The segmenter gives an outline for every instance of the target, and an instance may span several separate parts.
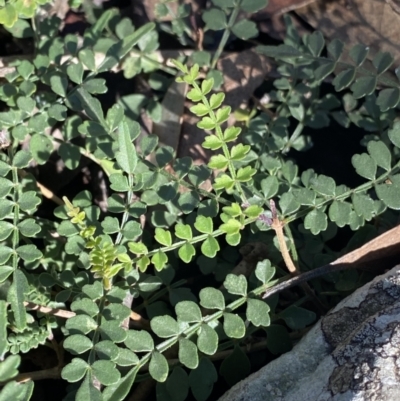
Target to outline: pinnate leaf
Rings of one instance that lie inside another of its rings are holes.
[[[229,313],[224,313],[223,316],[224,317],[223,328],[227,336],[231,338],[240,338],[244,337],[245,333],[246,330],[245,325],[241,317],[240,318],[237,314]]]
[[[244,296],[247,294],[247,281],[245,276],[241,274],[239,275],[232,274],[228,274],[225,279],[224,283],[223,284],[226,289],[229,293],[237,295]]]
[[[376,163],[372,157],[365,153],[361,154],[362,155],[357,154],[353,156],[351,161],[357,173],[361,176],[370,180],[374,180],[376,176],[376,172],[377,168]]]
[[[149,366],[149,372],[152,378],[157,381],[160,382],[164,382],[167,378],[169,369],[167,359],[160,353],[156,351],[153,351]]]
[[[260,300],[254,299],[248,299],[247,303],[246,316],[249,321],[256,327],[262,326],[266,327],[270,325],[270,320],[269,313],[270,309],[267,303]]]

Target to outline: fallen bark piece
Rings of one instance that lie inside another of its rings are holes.
[[[359,289],[340,303],[314,326],[292,351],[283,355],[229,390],[219,401],[364,401],[399,401],[400,390],[400,264]]]

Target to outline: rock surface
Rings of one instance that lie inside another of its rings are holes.
[[[376,401],[399,401],[400,394],[400,264],[361,288],[340,303],[315,325],[291,352],[283,355],[230,389],[219,401]]]

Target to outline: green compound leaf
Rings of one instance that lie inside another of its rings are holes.
[[[201,216],[197,216],[194,225],[195,227],[200,233],[209,234],[211,235],[213,232],[213,221],[211,217]]]
[[[169,369],[167,359],[160,353],[156,351],[153,351],[151,359],[149,365],[149,372],[152,378],[157,381],[160,382],[164,382],[167,378]]]
[[[6,239],[10,236],[14,229],[14,225],[9,222],[5,221],[0,221],[0,241],[4,241]]]
[[[175,311],[177,315],[178,321],[186,322],[189,323],[198,322],[202,320],[202,316],[201,311],[197,304],[193,302],[189,301],[182,301],[178,303],[177,303],[175,307]]]
[[[237,217],[242,215],[242,207],[237,203],[232,203],[231,206],[225,206],[222,208],[224,213],[232,217]]]
[[[172,400],[177,401],[185,401],[188,395],[189,391],[189,379],[188,375],[185,370],[181,367],[177,366],[173,370],[166,383],[166,387],[168,394]]]
[[[197,346],[200,351],[207,355],[214,355],[217,350],[218,346],[218,335],[216,331],[207,324],[203,323],[197,333],[198,335],[197,342]]]
[[[87,351],[93,347],[93,344],[91,340],[87,337],[79,334],[75,334],[67,337],[63,344],[63,347],[74,355],[81,354]]]
[[[243,338],[245,334],[246,330],[245,324],[244,323],[241,317],[240,318],[237,314],[229,313],[225,313],[223,314],[224,320],[223,327],[224,331],[228,337],[233,338]]]
[[[179,238],[185,240],[191,240],[193,236],[191,227],[190,226],[190,225],[179,223],[175,225],[175,235]]]
[[[152,256],[151,261],[155,267],[157,271],[161,271],[167,263],[168,262],[168,258],[166,254],[160,250],[155,254]]]
[[[377,166],[381,167],[387,171],[391,170],[391,153],[387,146],[381,141],[370,141],[367,146],[368,151]]]
[[[40,225],[36,223],[34,219],[29,218],[20,222],[17,226],[21,234],[27,237],[33,237],[38,233],[42,230],[41,229]]]
[[[50,85],[52,90],[57,94],[62,97],[65,97],[67,93],[68,81],[68,80],[65,74],[55,72],[54,74],[53,72],[50,78]]]
[[[132,352],[132,351],[125,348],[119,348],[117,347],[119,351],[117,358],[113,361],[119,366],[124,366],[124,367],[138,364],[139,360],[139,359],[136,354]]]
[[[190,372],[189,379],[191,390],[194,396],[197,401],[206,401],[209,397],[212,392],[214,384],[218,379],[218,374],[213,363],[207,358],[202,358],[200,362],[198,367]]]
[[[214,82],[213,79],[206,79],[202,81],[201,86],[201,90],[203,95],[207,95],[212,90],[214,86]]]
[[[250,145],[247,145],[240,144],[233,146],[231,149],[230,155],[230,159],[236,161],[242,160],[250,150],[251,149]]]
[[[256,267],[255,274],[258,279],[259,280],[264,284],[268,283],[274,276],[276,271],[276,270],[272,265],[271,267],[271,262],[267,259],[263,260],[265,261],[258,262]]]
[[[362,217],[367,221],[371,220],[375,213],[374,203],[373,199],[371,199],[369,195],[360,193],[354,193],[352,196],[353,206],[355,211],[357,215]]]
[[[130,349],[135,352],[151,352],[154,348],[154,342],[150,334],[143,330],[139,331],[133,330],[129,330],[126,338],[123,343]]]
[[[21,357],[18,355],[10,355],[4,360],[0,363],[0,374],[3,382],[11,379],[18,375],[18,368],[21,362]],[[6,305],[4,301],[1,301],[3,306],[2,307],[2,314],[4,314],[4,319],[6,319]],[[5,333],[4,340],[5,342],[7,337],[7,333]],[[2,391],[0,394],[3,395]],[[4,329],[6,326],[4,324]]]
[[[328,177],[324,175],[320,175],[316,177],[313,177],[310,181],[311,187],[317,192],[323,195],[330,196],[334,196],[335,194],[336,185],[334,180],[330,177]]]
[[[222,231],[228,234],[238,234],[242,227],[242,224],[237,220],[233,219],[229,219],[226,223],[223,224],[218,228]]]
[[[77,168],[79,164],[81,157],[81,155],[78,147],[75,146],[68,143],[62,143],[59,148],[58,151],[59,154],[68,169],[72,170]]]
[[[90,370],[86,375],[86,376],[83,382],[77,391],[75,400],[78,401],[102,401],[102,395],[100,391],[95,386],[94,388],[93,379],[94,379]]]
[[[396,121],[391,129],[388,130],[388,135],[390,140],[396,147],[400,148],[400,122],[398,121]]]
[[[190,90],[187,95],[187,98],[193,101],[194,102],[198,102],[202,99],[203,95],[201,91],[202,90],[196,89],[198,88],[194,88]]]
[[[62,121],[66,120],[67,116],[67,109],[65,106],[57,104],[53,105],[48,109],[48,111],[49,117],[53,118],[58,121]]]
[[[94,319],[86,315],[77,315],[68,319],[65,326],[68,331],[72,334],[87,334],[92,331],[97,329],[98,325]]]
[[[243,275],[228,274],[225,279],[224,283],[223,284],[227,291],[231,294],[239,295],[242,296],[246,296],[247,292],[247,281],[245,276]]]
[[[180,194],[180,195],[178,199],[178,204],[182,212],[185,214],[191,213],[195,208],[197,208],[200,202],[200,197],[197,191],[190,191]]]
[[[194,247],[191,243],[187,242],[179,248],[178,253],[178,254],[182,261],[186,262],[184,263],[189,263],[192,259],[193,257],[196,253],[196,251]]]
[[[16,329],[22,330],[26,328],[26,323],[27,323],[25,307],[24,308],[25,295],[28,291],[28,282],[23,272],[19,270],[15,270],[13,273],[13,281],[7,292],[7,300],[11,305],[11,309],[13,313]]]
[[[19,150],[15,155],[12,161],[12,165],[15,167],[20,168],[24,168],[28,166],[33,157],[31,153],[29,151],[23,150]]]
[[[213,186],[215,190],[220,190],[222,189],[229,190],[234,186],[234,182],[232,178],[226,174],[222,174],[216,178]]]
[[[158,316],[153,318],[150,323],[152,330],[158,337],[163,338],[168,338],[176,336],[179,334],[179,327],[177,321],[171,317],[167,315],[163,316]]]
[[[304,223],[305,228],[310,230],[314,236],[318,234],[322,231],[326,231],[328,223],[327,222],[327,215],[323,212],[321,210],[315,209],[308,213],[305,218]]]
[[[83,72],[84,74],[83,64],[80,62],[77,63],[68,65],[67,70],[67,74],[70,80],[75,83],[77,84],[81,84],[83,80]]]
[[[7,334],[7,327],[8,323],[7,314],[7,305],[5,300],[0,300],[0,357],[3,359],[8,347]],[[18,367],[20,363],[20,357],[15,355],[7,358],[7,359],[0,362],[0,374],[3,380],[8,380],[12,378],[18,374]],[[0,267],[0,271],[3,269]]]
[[[318,57],[321,53],[325,45],[325,41],[323,36],[321,32],[317,31],[316,31],[311,34],[305,37],[307,42],[306,44],[312,55]]]
[[[15,269],[10,266],[6,266],[2,265],[0,268],[0,283],[3,283],[13,272],[14,270]]]
[[[374,57],[372,62],[377,71],[379,75],[386,71],[393,64],[394,60],[393,56],[390,53],[386,52],[379,52]]]
[[[212,94],[209,101],[211,109],[216,109],[221,106],[222,103],[225,97],[225,94],[221,92],[219,93]]]
[[[349,54],[351,58],[357,66],[359,66],[363,64],[367,57],[370,48],[362,44],[358,44],[354,46],[353,46],[349,53]]]
[[[264,210],[260,207],[256,205],[252,205],[248,207],[242,212],[245,214],[245,215],[251,218],[257,218],[263,211]]]
[[[225,301],[223,295],[221,291],[211,287],[209,287],[201,290],[199,294],[201,306],[208,309],[215,309],[224,310],[225,308]]]
[[[121,327],[120,326],[120,322],[112,320],[108,321],[103,321],[100,327],[100,331],[101,337],[104,340],[109,340],[115,343],[123,342],[126,338],[127,334],[126,330]]]
[[[179,349],[178,358],[181,363],[185,366],[190,369],[195,369],[198,365],[199,362],[197,346],[191,341],[185,338],[179,339]]]
[[[240,348],[238,344],[235,344],[233,352],[228,355],[221,364],[219,371],[220,375],[223,376],[228,385],[231,386],[246,378],[250,373],[251,369],[251,365],[248,357],[244,351]]]
[[[89,369],[89,365],[83,360],[79,358],[73,358],[71,362],[64,367],[61,373],[62,378],[70,383],[73,383],[78,381],[82,379],[85,375]]]
[[[315,205],[316,196],[315,192],[309,189],[305,188],[298,188],[300,189],[295,189],[293,190],[293,194],[297,201],[302,205],[308,205],[310,206]]]
[[[279,317],[285,320],[285,322],[291,329],[295,330],[299,330],[303,329],[308,325],[314,322],[316,318],[315,313],[299,307],[295,306],[291,306],[278,315]]]
[[[260,300],[252,299],[248,299],[247,304],[246,316],[249,321],[256,327],[262,326],[266,327],[270,325],[270,320],[269,313],[270,309],[267,303]]]
[[[204,130],[212,130],[216,128],[217,124],[215,120],[209,117],[204,117],[197,123],[197,127]]]
[[[239,135],[241,131],[241,128],[237,127],[229,127],[224,131],[223,138],[225,142],[228,142],[236,140]]]
[[[82,104],[84,110],[87,114],[89,118],[103,125],[107,125],[105,123],[104,116],[101,104],[98,99],[95,98],[87,91],[83,88],[78,88],[76,92]]]
[[[225,237],[226,240],[228,244],[232,246],[236,246],[240,243],[241,237],[240,233],[236,233],[232,234],[227,234]]]
[[[96,344],[94,348],[99,358],[103,360],[109,360],[114,362],[117,363],[116,360],[118,358],[120,348],[111,341],[107,340],[105,341],[101,341]],[[124,349],[122,350],[129,351],[125,349]]]
[[[356,70],[355,68],[351,68],[341,72],[334,78],[333,83],[335,87],[335,90],[339,92],[340,91],[346,88],[352,83],[355,78],[356,74]]]
[[[363,77],[357,78],[355,82],[352,84],[351,89],[353,91],[353,95],[355,99],[358,99],[371,94],[375,91],[377,83],[377,77],[373,76],[369,76],[367,77]]]
[[[94,71],[96,70],[95,57],[94,52],[90,49],[83,49],[78,53],[78,57],[79,59],[89,70]]]
[[[82,287],[82,292],[87,295],[87,296],[93,300],[100,299],[103,295],[103,288],[102,284],[98,281],[96,281],[92,284],[87,284]]]
[[[300,204],[295,197],[292,192],[285,192],[281,197],[279,201],[279,204],[283,215],[287,215],[293,213],[299,209],[300,208]]]
[[[370,180],[374,180],[376,178],[376,174],[377,166],[375,161],[372,157],[365,153],[361,154],[362,155],[356,154],[353,156],[351,161],[357,173],[361,176]]]
[[[108,386],[117,383],[120,378],[120,372],[116,368],[114,362],[105,360],[99,360],[94,362],[91,366],[93,374],[102,385]]]
[[[50,156],[53,151],[53,144],[47,135],[41,134],[34,134],[31,138],[29,145],[32,156],[38,164],[43,164],[47,162]]]
[[[196,115],[196,116],[201,117],[208,114],[209,114],[210,110],[211,112],[210,108],[205,105],[201,103],[191,107],[190,110],[190,111]]]
[[[205,137],[205,141],[202,143],[202,147],[208,149],[215,150],[219,149],[222,145],[223,143],[217,136],[213,135],[209,135]]]
[[[6,263],[10,257],[13,252],[13,250],[9,247],[2,245],[0,245],[0,265],[2,265]]]
[[[123,401],[131,389],[136,377],[137,373],[139,369],[139,366],[132,369],[121,379],[115,384],[107,387],[103,392],[103,401]]]
[[[212,168],[213,169],[222,169],[226,168],[228,164],[228,160],[224,155],[220,154],[219,155],[215,155],[211,157],[209,164],[208,162],[208,167]]]
[[[352,211],[351,204],[344,202],[334,201],[330,207],[329,210],[329,218],[339,226],[337,227],[343,227],[348,224],[350,223],[350,215]]]
[[[243,40],[246,40],[250,38],[258,36],[258,32],[257,25],[252,21],[245,19],[243,19],[238,22],[232,27],[232,33],[239,38]]]
[[[390,177],[392,182],[391,184],[381,184],[375,186],[375,190],[379,199],[383,201],[385,205],[392,209],[399,210],[400,208],[400,175],[393,176],[395,177]]]
[[[95,316],[99,313],[99,309],[96,303],[92,300],[88,298],[82,298],[82,299],[74,301],[71,305],[71,311],[75,312],[78,314],[86,314],[93,318]]]
[[[118,141],[119,149],[116,155],[116,159],[119,165],[125,173],[131,174],[135,171],[138,159],[135,147],[132,142],[130,131],[129,127],[127,123],[123,121],[119,124],[118,129]],[[140,130],[138,123],[134,122],[135,130]]]
[[[396,107],[400,101],[400,90],[397,88],[387,88],[380,91],[378,97],[376,104],[377,102],[377,104],[380,108],[382,112],[384,112],[388,111],[388,110]]]
[[[216,254],[220,249],[219,243],[218,242],[215,238],[210,235],[208,235],[205,241],[202,243],[201,248],[201,252],[206,256],[210,258],[214,258]]]
[[[36,103],[33,99],[29,97],[22,96],[17,99],[17,105],[19,109],[29,114],[31,114],[33,111],[36,105]]]
[[[143,254],[147,254],[148,252],[148,250],[146,246],[141,242],[130,242],[129,241],[128,246],[131,252],[138,255]]]
[[[31,244],[29,245],[23,245],[17,248],[16,250],[18,254],[24,261],[28,262],[32,262],[39,259],[43,257],[43,255],[41,251],[37,249],[36,245]]]
[[[221,10],[214,8],[212,8],[205,11],[202,16],[203,21],[206,23],[206,29],[219,30],[223,29],[225,28],[227,23],[226,18],[226,14]]]
[[[249,166],[247,166],[243,168],[239,168],[236,174],[236,179],[240,182],[245,182],[250,181],[253,175],[256,174],[257,171],[251,167]]]
[[[172,240],[171,233],[168,231],[158,227],[155,231],[155,239],[162,245],[167,246],[171,246],[172,244]]]

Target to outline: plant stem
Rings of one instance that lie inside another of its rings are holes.
[[[237,17],[239,13],[239,7],[237,4],[230,16],[227,27],[225,29],[223,35],[216,51],[214,55],[212,60],[210,69],[215,69],[217,63],[219,58],[222,53],[225,46],[229,38],[231,31],[231,29],[236,21]]]

